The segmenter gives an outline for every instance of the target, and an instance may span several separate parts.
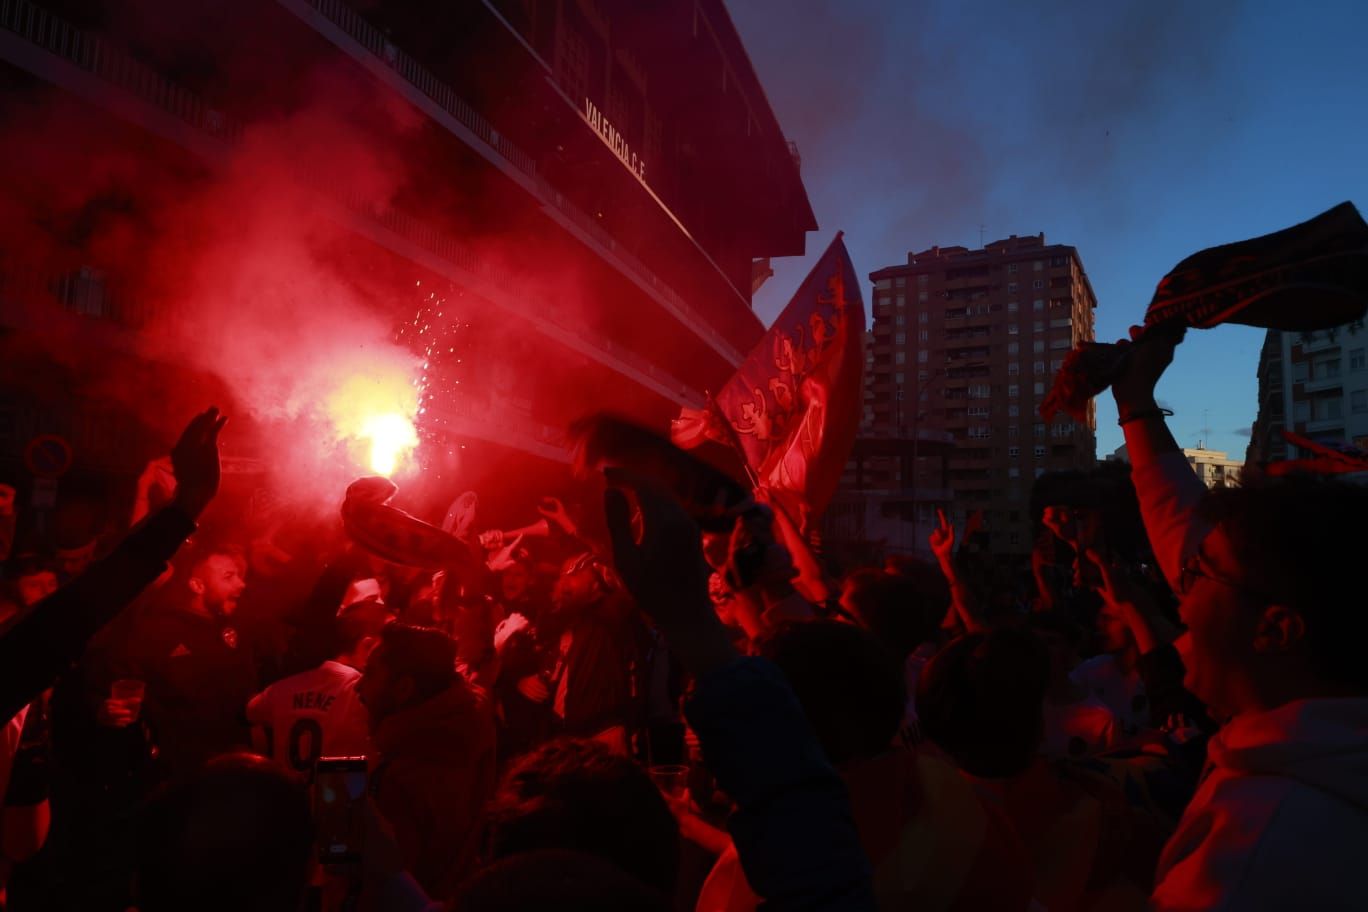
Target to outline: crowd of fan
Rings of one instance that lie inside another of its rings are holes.
[[[143,476],[135,527],[104,557],[89,549],[10,561],[0,645],[0,784],[7,907],[14,910],[695,909],[1368,909],[1368,883],[1357,869],[1368,841],[1368,633],[1360,585],[1368,488],[1302,477],[1208,492],[1191,472],[1152,396],[1175,342],[1139,341],[1114,389],[1134,469],[1038,479],[1031,504],[1041,530],[1030,572],[1017,581],[962,544],[944,516],[928,542],[933,561],[898,559],[847,574],[829,605],[800,598],[779,544],[747,537],[700,533],[683,507],[646,480],[616,474],[604,494],[605,541],[595,542],[557,500],[544,500],[539,520],[517,532],[458,528],[488,574],[420,574],[319,537],[309,574],[267,537],[235,550],[194,531],[219,484],[217,438],[224,421],[213,409],[193,420],[169,460]],[[365,757],[366,787],[352,807],[354,852],[337,857],[320,829],[315,767],[328,757]],[[760,506],[737,522],[753,532]]]

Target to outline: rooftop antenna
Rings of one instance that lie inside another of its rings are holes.
[[[1206,449],[1205,443],[1210,439],[1209,414],[1209,410],[1204,409],[1203,414],[1203,419],[1202,438],[1199,442],[1198,449]]]

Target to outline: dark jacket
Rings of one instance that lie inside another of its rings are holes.
[[[159,751],[159,765],[165,775],[178,778],[193,772],[214,755],[250,747],[250,733],[245,714],[246,703],[260,689],[255,660],[247,638],[230,619],[209,618],[174,608],[164,607],[150,611],[138,621],[130,645],[131,657],[119,667],[120,676],[138,679],[147,683],[142,716]]]
[[[407,869],[430,896],[448,899],[476,861],[482,822],[482,810],[495,786],[495,737],[491,708],[483,692],[460,680],[448,690],[384,719],[375,733],[371,760],[373,792],[381,815],[392,827]]]
[[[133,530],[110,555],[91,564],[82,574],[42,601],[0,637],[0,718],[9,719],[52,683],[78,660],[90,638],[132,601],[165,570],[167,562],[195,528],[194,522],[174,505],[162,509]]]
[[[845,784],[826,758],[795,696],[778,668],[764,659],[742,658],[701,677],[685,712],[719,785],[738,805],[729,827],[748,881],[767,909],[871,910],[875,908],[869,863],[861,846]]]

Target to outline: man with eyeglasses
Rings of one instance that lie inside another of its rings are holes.
[[[1150,335],[1137,339],[1113,388],[1147,532],[1166,577],[1180,595],[1179,613],[1187,631],[1175,643],[1185,669],[1184,685],[1226,724],[1211,738],[1203,780],[1160,860],[1151,904],[1157,909],[1368,909],[1368,880],[1362,868],[1368,857],[1368,663],[1361,657],[1368,631],[1361,580],[1368,547],[1368,489],[1340,482],[1290,478],[1259,488],[1207,491],[1192,471],[1166,425],[1153,391],[1182,335]]]

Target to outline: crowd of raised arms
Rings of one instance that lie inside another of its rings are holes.
[[[114,540],[49,554],[16,544],[4,570],[0,663],[0,877],[8,910],[586,910],[905,909],[909,910],[1368,909],[1368,627],[1359,580],[1368,543],[1368,488],[1300,475],[1208,492],[1170,435],[1153,393],[1180,340],[1151,335],[1136,341],[1113,388],[1132,466],[1038,478],[1031,499],[1039,534],[1029,573],[1013,577],[942,515],[925,561],[890,557],[877,567],[844,568],[836,599],[813,605],[792,588],[793,568],[754,502],[737,508],[737,534],[701,533],[684,507],[650,480],[618,471],[605,478],[601,505],[572,511],[548,497],[530,526],[512,532],[455,524],[479,571],[422,572],[383,560],[334,528],[290,547],[218,513],[220,414],[212,408],[191,421],[171,454],[142,476],[131,527]],[[14,489],[0,488],[4,527],[16,528]]]

